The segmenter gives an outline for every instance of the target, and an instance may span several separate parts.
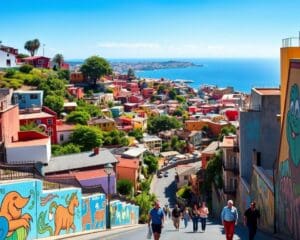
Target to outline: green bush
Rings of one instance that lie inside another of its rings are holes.
[[[33,66],[28,64],[23,64],[25,65],[22,65],[19,69],[20,72],[25,73],[30,73],[30,72],[33,68]]]
[[[130,195],[132,192],[133,186],[132,182],[126,179],[122,179],[117,181],[117,189],[118,193],[120,193],[122,195]]]

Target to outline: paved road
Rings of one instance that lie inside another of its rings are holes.
[[[151,191],[157,196],[157,198],[161,204],[161,206],[165,206],[163,205],[168,204],[171,206],[175,205],[176,199],[176,192],[175,173],[175,169],[171,169],[168,171],[169,175],[170,176],[166,177],[158,178],[154,177]]]
[[[192,228],[192,224],[193,223],[189,222],[188,227],[185,229],[182,222],[179,231],[176,231],[172,225],[171,220],[168,220],[162,232],[161,240],[225,240],[225,237],[222,226],[216,223],[209,221],[207,227],[206,232],[204,233],[198,231],[197,233],[193,233]],[[101,238],[101,239],[112,240],[139,240],[146,239],[147,230],[147,226],[136,230],[124,232],[120,232],[120,233],[113,236]],[[239,239],[243,240],[247,240],[247,229],[241,226],[237,226],[236,233],[233,240],[237,240]],[[270,240],[274,239],[273,237],[262,234],[264,233],[259,232],[256,237],[257,240]],[[94,238],[95,240],[100,238]]]

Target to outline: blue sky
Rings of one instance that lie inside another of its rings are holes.
[[[45,45],[45,55],[52,57],[56,53],[62,53],[67,59],[80,58],[85,58],[91,55],[98,55],[108,58],[211,58],[267,57],[278,58],[282,38],[298,35],[300,17],[299,13],[300,1],[262,0],[225,0],[221,1],[203,0],[66,0],[1,0],[0,7],[0,39],[5,45],[9,45],[19,48],[21,52],[25,52],[23,47],[26,40],[37,38]],[[41,48],[38,54],[42,54]]]

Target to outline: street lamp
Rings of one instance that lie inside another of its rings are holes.
[[[106,173],[108,177],[108,186],[107,193],[108,207],[107,222],[106,226],[107,224],[107,229],[110,229],[111,227],[111,221],[110,204],[110,177],[113,172],[113,168],[114,168],[112,164],[110,163],[106,164],[105,163],[104,170]]]

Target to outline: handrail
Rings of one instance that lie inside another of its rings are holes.
[[[300,47],[300,36],[298,37],[291,37],[283,39],[282,40],[282,46],[283,48],[290,47]]]

